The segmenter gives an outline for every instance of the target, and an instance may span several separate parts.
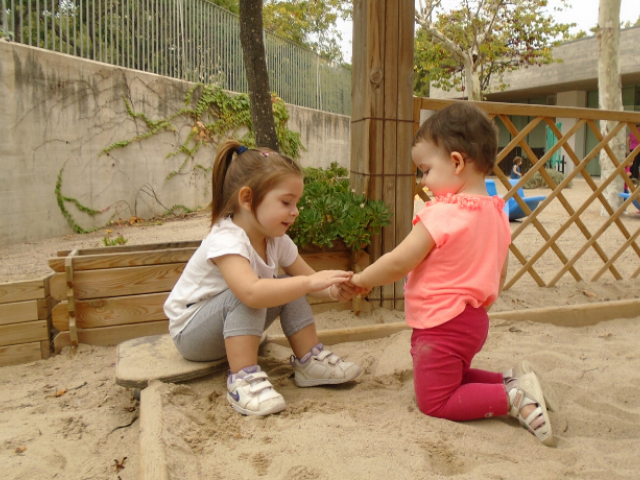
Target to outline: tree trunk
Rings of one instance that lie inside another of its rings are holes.
[[[465,79],[465,90],[468,100],[475,101],[482,101],[483,99],[480,81],[479,74],[478,72],[474,70],[473,62],[469,59],[465,59],[464,65]]]
[[[240,36],[249,91],[251,117],[257,146],[270,148],[276,151],[279,150],[275,126],[271,96],[269,88],[269,80],[266,63],[263,35],[262,0],[240,0]]]
[[[612,110],[623,110],[619,57],[619,48],[620,26],[619,21],[621,0],[600,0],[599,10],[598,31],[599,50],[598,73],[599,103],[601,109]],[[619,175],[604,191],[605,198],[614,209],[618,208],[622,201],[618,194],[623,191],[623,178]],[[619,161],[623,160],[626,154],[625,135],[626,131],[623,129],[610,141],[609,146]],[[600,153],[601,181],[606,180],[612,173],[615,167],[607,153],[603,149]],[[601,122],[603,136],[607,135],[615,126],[617,122],[611,121]],[[607,216],[608,212],[602,206],[601,211],[601,216]]]

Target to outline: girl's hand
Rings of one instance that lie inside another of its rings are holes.
[[[325,270],[323,271],[317,272],[309,276],[309,292],[315,292],[323,290],[335,284],[341,284],[347,281],[352,277],[353,273],[351,272],[336,270]]]
[[[361,279],[361,274],[357,273],[359,274],[354,274],[349,281],[352,285],[357,286],[355,287],[365,288],[365,285],[361,282],[360,277]]]
[[[358,287],[354,285],[349,281],[338,285],[335,285],[335,289],[332,290],[332,293],[337,297],[339,302],[346,302],[350,300],[354,297],[359,295],[363,295],[365,296],[369,293],[371,289],[369,288]]]

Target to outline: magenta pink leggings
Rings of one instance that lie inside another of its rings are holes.
[[[451,320],[434,328],[413,330],[411,342],[411,353],[413,358],[415,391],[419,409],[427,415],[457,421],[463,421],[508,414],[508,404],[502,374],[470,368],[473,358],[482,348],[488,335],[489,323],[488,316],[484,308],[474,308],[467,305],[466,309],[459,315]]]

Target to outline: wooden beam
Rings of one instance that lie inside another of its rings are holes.
[[[398,322],[389,324],[375,325],[327,330],[318,332],[318,337],[320,342],[326,345],[333,345],[338,343],[353,342],[358,341],[358,342],[382,338],[389,336],[400,331],[410,329],[405,322]],[[279,345],[289,347],[288,339],[283,335],[267,336],[267,343],[274,343]]]
[[[137,252],[148,250],[162,250],[171,249],[196,248],[202,244],[200,240],[196,241],[190,241],[172,242],[151,244],[133,245],[128,245],[96,248],[84,249],[78,249],[78,255],[108,255],[116,253]],[[63,250],[56,253],[57,257],[67,257],[71,252],[71,250]]]
[[[605,120],[622,121],[636,124],[640,124],[640,113],[628,111],[615,111],[587,108],[561,107],[541,105],[508,103],[496,102],[468,102],[475,105],[489,114],[497,115],[518,116],[533,116],[570,118],[592,120]],[[440,110],[449,105],[461,101],[459,100],[446,100],[427,98],[421,98],[420,103],[421,109],[428,110]]]
[[[170,292],[161,292],[149,294],[121,296],[77,301],[75,306],[76,310],[76,322],[77,328],[85,329],[150,322],[167,319],[162,308]],[[53,326],[60,331],[66,331],[70,328],[66,300],[53,307]]]
[[[31,322],[11,324],[0,326],[0,346],[19,344],[33,342],[38,342],[42,340],[48,340],[49,336],[49,332],[46,320],[39,320]]]
[[[140,420],[139,447],[139,458],[138,479],[143,480],[170,480],[170,475],[166,460],[163,425],[163,405],[162,394],[160,390],[162,383],[158,380],[152,380],[147,387],[141,391]]]
[[[157,265],[99,270],[91,270],[75,272],[73,280],[74,288],[74,294],[76,301],[81,299],[98,298],[170,291],[176,283],[184,268],[185,264],[167,264],[165,265]],[[68,297],[65,273],[56,273],[51,280],[51,295],[58,300],[64,300]]]
[[[112,253],[97,255],[93,255],[81,254],[74,258],[73,265],[74,271],[78,271],[115,268],[120,267],[128,267],[165,264],[174,263],[186,263],[191,257],[196,250],[195,246],[177,249],[161,249],[154,251],[149,249],[138,251],[131,251],[120,253]],[[65,272],[64,257],[49,258],[49,265],[51,269],[57,272]]]
[[[78,337],[79,343],[107,346],[110,345],[116,345],[121,342],[135,338],[146,336],[166,334],[168,331],[168,320],[136,324],[78,330]],[[72,346],[69,332],[61,332],[54,338],[55,354],[59,353],[64,346]]]
[[[45,340],[39,341],[40,345],[41,357],[42,359],[46,359],[50,357],[51,353],[51,343],[49,339]]]
[[[581,327],[594,325],[601,322],[621,318],[634,318],[640,316],[640,299],[625,300],[584,304],[556,307],[489,313],[489,319],[494,320],[523,321],[532,321],[538,323],[548,323],[565,327]]]
[[[39,318],[38,300],[32,300],[28,301],[14,303],[0,304],[0,325],[4,325],[9,324],[25,322],[36,320]]]
[[[40,342],[30,342],[16,345],[0,346],[0,366],[5,366],[31,362],[39,360],[43,358],[42,355]]]
[[[410,150],[414,120],[413,81],[414,4],[409,0],[386,2],[382,0],[355,0],[354,5],[354,47],[358,45],[358,56],[354,50],[353,85],[351,183],[358,192],[365,191],[370,199],[384,201],[393,214],[391,224],[383,228],[380,234],[374,236],[368,250],[373,261],[394,248],[410,232],[412,212],[414,176],[410,156]],[[370,301],[375,302],[386,308],[403,308],[404,293],[401,282],[373,289],[369,296]]]
[[[493,321],[498,320],[518,322],[525,321],[532,321],[538,323],[547,323],[567,327],[581,327],[594,325],[601,322],[622,318],[634,318],[640,316],[640,299],[627,300],[535,309],[489,313],[489,318]],[[394,323],[327,330],[318,332],[319,341],[327,345],[357,341],[359,342],[383,338],[404,330],[412,329],[403,322],[394,322]],[[287,339],[284,335],[274,335],[267,338],[267,343],[273,343],[285,346],[289,346]]]
[[[81,300],[76,302],[76,327],[82,329],[99,328],[153,322],[167,319],[162,307],[170,292],[159,293],[113,297],[98,299]],[[312,307],[312,311],[316,314],[334,309],[340,311],[352,309],[352,302],[342,303],[316,299],[308,296],[309,303]],[[53,326],[60,331],[69,331],[69,320],[66,300],[53,307]],[[369,306],[367,302],[363,302],[363,311],[369,311]]]
[[[40,279],[25,281],[0,284],[0,304],[11,303],[37,299],[45,299],[49,294],[49,279],[52,275],[48,275]]]

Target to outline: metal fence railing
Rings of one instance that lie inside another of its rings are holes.
[[[236,15],[205,0],[0,0],[2,4],[1,33],[20,43],[120,66],[196,82],[215,83],[227,90],[248,93],[239,34],[239,20]],[[348,115],[351,111],[351,70],[322,58],[311,51],[269,32],[265,32],[266,55],[271,88],[288,103]]]

